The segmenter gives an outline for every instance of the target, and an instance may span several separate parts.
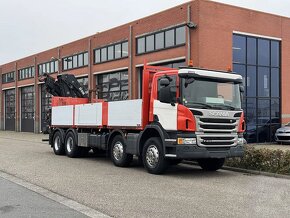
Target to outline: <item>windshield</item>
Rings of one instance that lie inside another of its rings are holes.
[[[182,101],[184,105],[190,108],[202,108],[207,109],[214,108],[212,109],[231,110],[241,110],[241,100],[239,84],[232,82],[224,82],[209,80],[195,79],[194,81],[190,81],[187,79],[181,78],[182,86]]]

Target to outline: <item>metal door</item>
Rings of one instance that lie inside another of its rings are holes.
[[[14,131],[15,131],[15,89],[10,89],[12,90],[6,90],[5,93],[5,130]]]
[[[24,132],[34,132],[34,86],[29,86],[31,87],[26,87],[21,89],[21,131]]]

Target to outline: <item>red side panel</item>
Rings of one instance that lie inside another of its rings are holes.
[[[102,105],[102,124],[103,126],[107,126],[108,124],[108,102],[103,102]]]
[[[57,106],[73,105],[84,104],[88,103],[89,101],[89,99],[87,98],[79,98],[63,97],[54,97],[53,95],[52,100],[52,104],[51,102],[52,107]]]
[[[188,131],[195,132],[196,130],[196,122],[194,117],[191,111],[186,107],[182,105],[178,105],[177,118],[177,130],[180,131]]]

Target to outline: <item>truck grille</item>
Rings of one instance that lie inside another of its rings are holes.
[[[198,145],[201,146],[212,147],[229,146],[236,146],[238,137],[237,135],[223,136],[217,134],[213,135],[205,134],[207,135],[198,135],[197,137]]]
[[[238,119],[226,119],[208,118],[200,118],[198,122],[199,131],[206,132],[225,132],[227,133],[232,132],[236,132],[237,130]]]
[[[225,117],[212,117],[208,110],[201,110],[201,113],[198,115],[195,114],[197,133],[196,131],[197,138],[197,142],[198,146],[210,148],[214,149],[223,147],[223,148],[227,147],[229,148],[238,144],[238,133],[237,135],[238,129],[240,116],[241,112],[229,111],[229,116]]]

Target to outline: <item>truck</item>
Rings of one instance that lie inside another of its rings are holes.
[[[44,80],[48,91],[53,94],[51,108],[47,116],[48,123],[47,130],[49,134],[49,143],[56,155],[66,155],[72,159],[86,154],[92,149],[95,153],[106,152],[115,166],[122,167],[128,167],[131,163],[134,156],[139,158],[148,172],[152,174],[163,174],[167,168],[184,160],[196,161],[203,170],[215,171],[221,168],[227,158],[243,156],[245,121],[241,103],[244,90],[242,76],[231,72],[204,69],[188,66],[175,69],[148,65],[144,64],[142,87],[142,98],[108,102],[101,99],[96,99],[95,95],[87,95],[77,82],[72,75],[60,75],[57,81],[46,75]],[[115,83],[119,81],[111,81]]]

